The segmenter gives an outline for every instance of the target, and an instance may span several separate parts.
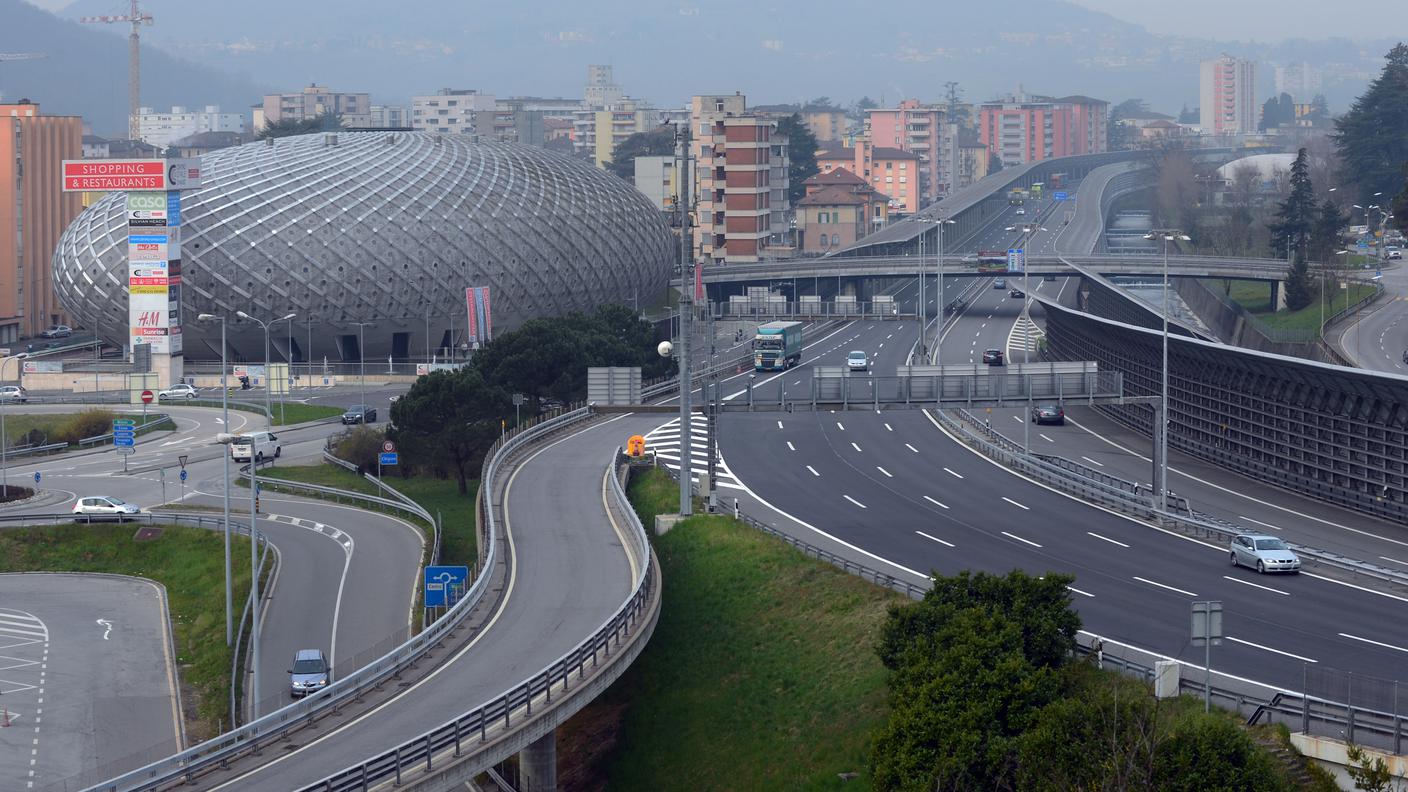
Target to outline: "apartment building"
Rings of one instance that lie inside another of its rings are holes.
[[[979,137],[981,142],[1006,165],[1026,164],[1051,158],[1108,151],[1107,123],[1109,114],[1107,102],[1078,95],[1061,98],[1029,97],[1019,95],[984,103],[979,108]]]
[[[895,147],[874,145],[872,141],[857,137],[854,147],[828,146],[816,154],[818,167],[823,175],[839,169],[844,169],[865,180],[877,191],[887,197],[890,214],[913,214],[921,208],[920,183],[920,164],[918,155]]]
[[[7,198],[0,202],[0,344],[13,345],[23,337],[34,337],[50,324],[67,322],[54,290],[51,261],[62,233],[82,210],[81,194],[63,192],[62,159],[80,159],[83,152],[83,123],[80,117],[43,115],[38,104],[24,100],[0,105],[0,189]]]
[[[246,130],[246,123],[242,113],[223,113],[218,105],[209,105],[200,110],[191,110],[181,106],[173,106],[169,112],[160,111],[147,107],[140,108],[137,118],[139,140],[160,148],[165,148],[171,145],[174,141],[204,132],[220,132],[241,133]]]
[[[379,129],[402,129],[411,127],[411,115],[410,108],[398,105],[376,105],[369,108],[369,126]]]
[[[1256,99],[1256,62],[1235,58],[1225,53],[1215,59],[1205,60],[1200,63],[1200,126],[1205,134],[1223,135],[1256,132],[1260,108]]]
[[[918,158],[919,190],[922,204],[927,205],[945,196],[953,189],[958,168],[957,151],[958,125],[948,118],[947,107],[921,104],[917,99],[906,99],[895,108],[875,108],[867,111],[866,128],[873,145],[895,148],[914,153]]]
[[[580,155],[588,157],[599,167],[610,161],[615,147],[631,135],[653,129],[661,123],[659,111],[643,103],[638,103],[628,98],[607,109],[582,109],[573,113],[573,130],[574,150]]]
[[[339,114],[345,126],[354,127],[370,126],[370,101],[368,93],[342,93],[314,83],[296,93],[264,95],[262,105],[256,105],[251,129],[257,133],[265,125],[286,119],[303,120],[313,119],[326,114]]]
[[[494,96],[483,94],[476,90],[443,88],[433,95],[412,96],[410,124],[415,130],[450,134],[463,134],[493,140],[497,101]]]
[[[677,160],[672,154],[659,156],[638,156],[634,161],[634,186],[647,197],[655,207],[664,211],[675,211],[676,194],[678,190],[677,173]]]
[[[587,80],[582,104],[588,109],[604,109],[617,105],[627,98],[624,91],[614,80],[614,68],[610,65],[591,64],[587,66]]]
[[[796,114],[802,123],[819,143],[838,142],[845,137],[848,127],[848,120],[844,110],[839,108],[796,104],[755,105],[752,112],[773,116],[776,120]]]
[[[695,199],[694,251],[697,258],[730,263],[744,263],[792,253],[790,207],[788,203],[788,141],[776,131],[773,117],[748,112],[745,96],[737,94],[694,96],[691,103],[691,154],[694,160],[693,188]]]

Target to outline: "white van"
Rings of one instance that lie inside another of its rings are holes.
[[[243,462],[248,462],[252,455],[256,462],[261,462],[267,458],[278,458],[281,453],[281,445],[279,439],[269,431],[255,431],[239,436],[230,443],[230,453],[233,460]]]

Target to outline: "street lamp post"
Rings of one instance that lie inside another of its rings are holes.
[[[943,238],[945,225],[957,224],[955,220],[940,217],[936,219],[937,233],[937,268],[936,301],[937,312],[936,341],[934,347],[934,357],[935,365],[941,366],[942,342],[943,330],[945,323],[945,295],[944,291],[943,268],[944,243]]]
[[[1030,303],[1029,268],[1027,262],[1027,248],[1030,243],[1030,236],[1033,231],[1046,231],[1049,230],[1036,224],[1022,224],[1018,226],[1006,227],[1006,231],[1019,231],[1018,248],[1023,277],[1023,303],[1019,319],[1026,321],[1023,327],[1023,379],[1028,401],[1027,416],[1023,419],[1024,431],[1023,449],[1025,454],[1030,451],[1029,434],[1030,436],[1031,386],[1030,373],[1025,370],[1030,361],[1030,329],[1033,325],[1029,311]]]
[[[269,416],[272,424],[271,398],[270,393],[273,385],[270,369],[270,349],[269,336],[270,326],[278,322],[290,320],[295,317],[296,313],[290,313],[282,317],[265,322],[258,319],[242,311],[237,311],[236,315],[241,318],[259,324],[263,330],[265,341],[264,346],[265,358],[266,412]],[[281,393],[281,410],[283,405],[283,398]]]
[[[1190,241],[1190,237],[1176,229],[1153,230],[1144,237],[1150,240],[1163,239],[1162,298],[1161,404],[1159,419],[1156,423],[1155,435],[1157,446],[1155,458],[1155,482],[1158,493],[1158,505],[1161,512],[1167,512],[1167,486],[1169,402],[1168,330],[1169,314],[1169,291],[1168,248],[1171,241]]]
[[[233,645],[233,600],[231,550],[230,505],[230,455],[227,447],[223,456],[224,461],[223,496],[224,558],[225,566],[226,628],[227,647]],[[229,397],[225,317],[202,313],[197,318],[201,321],[219,321],[221,325],[221,366],[222,424],[228,433],[229,425],[228,402]]]
[[[365,362],[364,339],[364,328],[367,326],[374,326],[374,322],[353,322],[352,324],[358,327],[359,375],[359,398],[361,407],[363,411],[363,425],[365,422],[365,412],[366,408],[365,393]]]

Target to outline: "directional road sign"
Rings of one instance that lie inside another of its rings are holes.
[[[114,437],[114,446],[121,448],[132,448],[135,444],[134,438],[130,437]]]
[[[468,566],[427,566],[424,570],[424,606],[429,607],[441,607],[453,604],[454,588],[463,589],[468,579]]]
[[[41,473],[37,470],[33,475],[34,480],[37,486],[41,480]]]
[[[117,446],[117,452],[121,455],[130,455],[135,453],[135,448],[129,444],[130,445],[123,445],[119,443]]]
[[[1068,199],[1068,193],[1063,191],[1056,191],[1052,193],[1052,199],[1056,201],[1064,201]]]
[[[180,481],[185,482],[188,476],[188,472],[184,469],[182,469],[179,474]]]
[[[379,464],[383,466],[397,465],[399,462],[399,454],[395,452],[383,453],[379,454]]]
[[[112,420],[114,427],[125,426],[132,427],[130,426],[135,426],[135,419],[125,419],[120,418]]]

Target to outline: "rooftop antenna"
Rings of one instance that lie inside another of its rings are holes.
[[[152,25],[154,20],[152,16],[139,8],[138,0],[130,0],[130,10],[128,15],[109,15],[82,17],[79,22],[106,24],[130,22],[131,28],[129,36],[129,119],[128,138],[136,141],[140,135],[138,122],[140,103],[140,39],[139,32],[141,24]]]

